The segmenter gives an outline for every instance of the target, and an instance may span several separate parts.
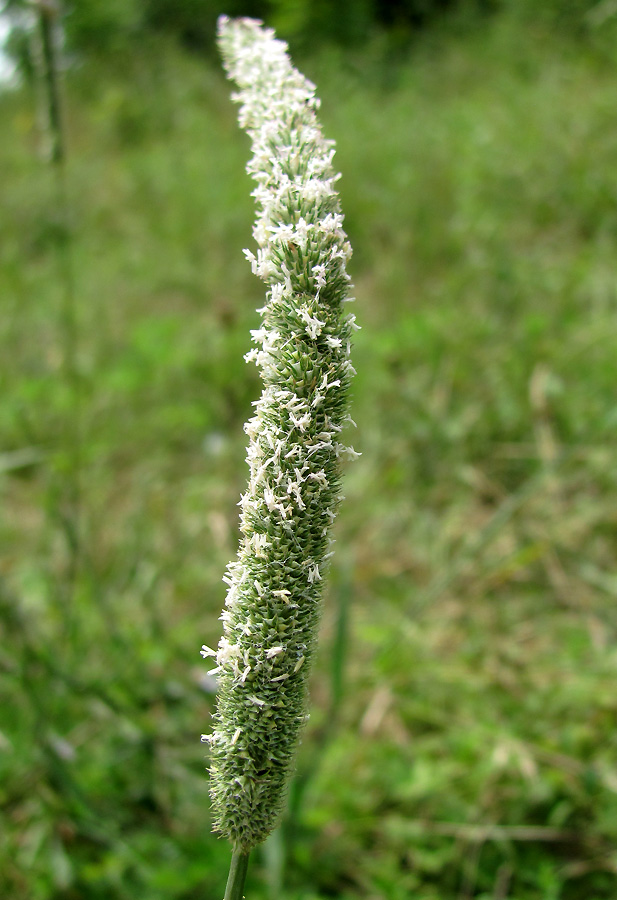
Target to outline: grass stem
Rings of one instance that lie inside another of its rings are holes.
[[[81,411],[82,387],[77,358],[78,340],[77,298],[76,294],[73,237],[67,182],[67,162],[66,135],[60,78],[61,69],[58,51],[58,27],[60,8],[53,0],[39,0],[35,5],[38,16],[38,40],[34,47],[34,61],[42,86],[41,101],[44,107],[42,118],[45,123],[48,143],[48,160],[55,182],[55,217],[58,225],[55,246],[59,282],[63,293],[59,322],[62,331],[63,359],[63,375],[71,396],[71,412],[63,426],[64,473],[57,501],[56,514],[63,532],[68,553],[67,600],[71,603],[81,561],[81,522],[82,518],[81,477],[82,460]],[[75,626],[74,616],[66,608],[65,619],[68,638]]]
[[[232,856],[229,875],[225,893],[224,900],[242,900],[243,896],[243,891],[249,860],[249,853],[244,853],[234,850]]]

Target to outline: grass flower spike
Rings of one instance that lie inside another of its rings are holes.
[[[211,787],[216,829],[231,839],[236,853],[244,854],[267,837],[278,821],[300,731],[306,718],[306,686],[320,612],[322,585],[331,547],[330,530],[338,506],[341,459],[356,453],[341,442],[340,433],[348,419],[348,389],[353,370],[350,360],[350,339],[355,326],[353,315],[346,312],[350,284],[346,266],[352,252],[343,229],[333,167],[334,143],[324,140],[316,118],[315,87],[292,66],[283,43],[257,21],[219,19],[219,41],[227,72],[239,87],[240,121],[252,140],[253,156],[247,167],[257,184],[254,194],[258,209],[254,235],[258,246],[257,255],[245,250],[254,272],[268,285],[261,327],[251,333],[256,347],[246,356],[260,367],[264,390],[247,425],[250,482],[241,502],[241,539],[237,560],[228,565],[226,605],[222,615],[224,633],[216,651],[203,647],[202,655],[215,657],[220,689],[212,734],[204,736],[211,748]]]

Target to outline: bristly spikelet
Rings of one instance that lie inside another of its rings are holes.
[[[350,360],[350,340],[355,318],[344,310],[350,286],[345,266],[351,254],[334,185],[339,176],[333,170],[334,143],[324,140],[314,112],[318,107],[313,85],[291,66],[286,45],[254,19],[219,19],[219,42],[227,72],[239,87],[240,122],[252,139],[253,157],[247,168],[257,183],[254,193],[258,209],[254,236],[259,248],[256,256],[245,250],[254,271],[268,286],[262,326],[251,335],[258,347],[246,355],[260,366],[264,387],[253,418],[247,423],[250,482],[241,502],[241,540],[237,560],[228,566],[224,633],[216,652],[204,646],[202,655],[215,657],[220,689],[212,734],[206,737],[211,749],[211,787],[216,829],[231,839],[236,850],[246,852],[265,839],[278,822],[300,730],[306,718],[306,685],[320,611],[321,589],[331,543],[329,532],[339,503],[340,457],[356,455],[338,439],[347,418],[348,388],[353,369]]]

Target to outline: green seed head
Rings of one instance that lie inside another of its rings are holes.
[[[224,633],[215,652],[204,646],[202,655],[215,657],[219,691],[213,731],[206,738],[211,750],[211,793],[217,830],[231,839],[236,849],[246,852],[265,839],[278,822],[300,730],[306,719],[306,685],[319,619],[322,583],[330,554],[330,528],[338,506],[341,458],[356,454],[339,440],[348,416],[348,389],[353,370],[350,360],[350,339],[356,323],[343,304],[350,300],[346,263],[352,253],[343,228],[333,166],[334,144],[324,139],[314,113],[318,107],[313,85],[291,66],[286,45],[254,19],[219,19],[219,42],[227,72],[239,87],[240,122],[252,139],[253,156],[247,168],[257,183],[254,193],[258,210],[254,233],[258,253],[245,252],[255,273],[268,285],[261,327],[251,334],[257,347],[246,356],[260,367],[264,387],[253,416],[246,426],[250,482],[241,500],[241,540],[237,559],[228,566],[226,605],[222,615]]]

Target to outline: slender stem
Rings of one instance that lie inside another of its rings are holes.
[[[242,900],[243,896],[243,890],[248,866],[249,854],[234,850],[232,856],[229,875],[225,893],[224,900]]]
[[[50,157],[52,162],[57,165],[63,163],[65,158],[65,151],[58,68],[56,57],[56,42],[55,29],[56,21],[59,11],[56,5],[48,0],[40,0],[36,5],[38,10],[47,101],[47,111],[50,140]]]
[[[57,23],[59,9],[53,0],[38,0],[42,75],[45,93],[46,120],[49,143],[49,163],[54,174],[56,194],[56,211],[60,228],[56,243],[56,249],[64,295],[62,311],[62,323],[64,334],[64,369],[67,380],[72,389],[74,406],[73,421],[77,424],[80,388],[77,360],[77,329],[76,296],[73,251],[73,234],[69,204],[66,167],[67,153],[60,81],[60,68],[57,49]],[[72,434],[70,440],[76,455],[80,452],[78,434]],[[72,459],[77,481],[78,460]]]
[[[67,640],[71,641],[76,623],[72,607],[73,594],[81,562],[81,472],[82,466],[81,423],[82,387],[77,358],[78,333],[73,238],[67,183],[67,158],[57,33],[60,10],[57,0],[36,0],[35,6],[38,12],[39,36],[39,50],[37,54],[43,86],[46,126],[49,143],[49,162],[54,175],[56,194],[56,212],[59,228],[55,246],[59,278],[63,291],[63,297],[60,317],[63,339],[63,371],[71,396],[71,415],[63,430],[66,438],[65,451],[68,465],[59,494],[57,514],[63,530],[68,552],[68,567],[66,580],[68,595],[64,618]]]

